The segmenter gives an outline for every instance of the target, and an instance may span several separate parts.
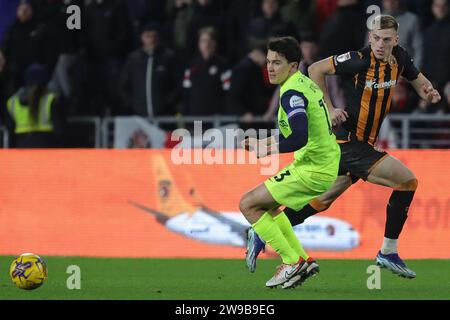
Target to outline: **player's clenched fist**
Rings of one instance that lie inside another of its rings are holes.
[[[427,97],[428,102],[435,103],[439,102],[441,99],[441,97],[438,91],[431,86],[428,86],[424,85],[423,87],[423,91],[424,91]]]

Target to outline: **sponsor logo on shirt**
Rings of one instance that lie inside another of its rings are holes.
[[[289,104],[291,108],[305,107],[305,102],[302,97],[293,95],[295,96],[290,97]]]
[[[286,128],[287,126],[288,128],[288,124],[285,122],[287,121],[281,120],[279,122],[280,127]]]
[[[397,81],[398,80],[391,80],[386,82],[378,83],[376,82],[376,78],[375,80],[366,80],[366,84],[365,86],[366,88],[375,89],[383,89],[392,87],[396,85]]]

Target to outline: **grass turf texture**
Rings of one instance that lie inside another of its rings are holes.
[[[409,267],[417,272],[417,278],[411,280],[398,277],[385,269],[381,269],[381,290],[369,290],[366,284],[369,276],[366,272],[368,266],[374,264],[373,260],[319,260],[321,271],[317,276],[306,281],[303,286],[289,290],[265,288],[265,283],[274,273],[279,260],[259,260],[256,273],[250,275],[243,260],[159,259],[113,259],[66,257],[45,257],[49,271],[49,277],[42,287],[32,291],[21,290],[15,287],[9,278],[8,269],[14,257],[0,256],[0,300],[7,299],[151,299],[184,300],[194,299],[207,300],[220,299],[229,300],[260,299],[264,300],[291,299],[450,299],[450,260],[413,260],[407,261]],[[66,272],[68,265],[78,265],[81,269],[81,290],[67,290],[66,283],[69,276]]]

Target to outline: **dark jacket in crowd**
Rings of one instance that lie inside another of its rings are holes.
[[[122,71],[120,82],[120,91],[123,102],[127,109],[124,113],[146,117],[151,116],[174,115],[177,102],[181,94],[181,78],[180,69],[177,64],[174,53],[170,50],[160,46],[153,55],[149,55],[141,49],[136,50],[129,55]]]
[[[248,38],[248,43],[249,47],[256,44],[260,42],[265,42],[269,37],[278,36],[292,36],[297,39],[300,40],[296,26],[291,22],[287,22],[283,21],[280,14],[276,14],[275,16],[269,19],[263,16],[255,18],[250,21],[247,34]]]
[[[227,103],[227,112],[237,115],[242,115],[246,113],[251,113],[256,116],[262,116],[267,110],[268,104],[273,92],[273,87],[268,86],[265,82],[262,68],[254,62],[249,57],[245,57],[233,68],[232,72],[230,90],[229,88]]]
[[[225,60],[218,56],[214,56],[206,61],[200,56],[193,60],[189,67],[185,70],[183,82],[183,98],[184,102],[182,111],[183,115],[191,115],[206,116],[223,113],[225,94],[229,87],[230,75],[231,71],[227,67]]]
[[[363,46],[367,28],[366,23],[365,16],[359,5],[351,5],[347,6],[339,6],[331,17],[324,24],[320,37],[320,57],[327,57],[333,55],[345,53],[352,50],[357,50]]]
[[[130,49],[133,43],[131,20],[129,14],[127,6],[122,1],[116,0],[104,0],[100,5],[95,1],[90,2],[84,9],[82,17],[82,42],[83,46],[86,51],[87,57],[90,61],[104,62],[104,60],[125,56],[126,52]]]
[[[66,25],[68,17],[66,10],[69,5],[81,5],[81,0],[73,0],[62,2],[51,0],[35,0],[36,12],[36,19],[38,24],[37,33],[38,44],[36,51],[36,61],[46,66],[48,70],[52,73],[57,63],[59,57],[61,53],[74,53],[78,51],[79,47],[79,42],[80,30],[69,30]]]
[[[229,9],[226,16],[225,23],[226,56],[229,61],[236,62],[240,59],[245,56],[248,50],[245,44],[247,43],[247,30],[248,24],[256,15],[260,6],[259,2],[256,0],[249,0],[245,1],[239,0],[234,0],[230,2]],[[241,45],[234,45],[238,43]]]
[[[449,80],[450,82],[450,65],[449,61],[450,57],[450,17],[447,17],[446,19],[434,22],[431,26],[426,29],[424,35],[424,51],[423,70],[426,76],[434,83],[438,89],[442,89]]]
[[[10,80],[14,83],[14,88],[17,89],[23,84],[23,76],[26,68],[32,63],[36,61],[38,39],[37,38],[37,25],[35,20],[32,20],[26,23],[20,23],[17,19],[10,27],[5,34],[3,40],[2,48],[7,64],[8,73],[13,78]]]

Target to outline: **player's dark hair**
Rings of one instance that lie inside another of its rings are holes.
[[[296,39],[292,37],[288,36],[289,37],[284,37],[274,38],[270,39],[267,45],[267,49],[276,52],[286,58],[289,63],[294,62],[300,63],[301,57],[300,45]]]
[[[399,25],[395,18],[393,16],[389,15],[380,15],[376,17],[375,17],[373,21],[372,22],[372,30],[396,29],[394,30],[398,32]]]

